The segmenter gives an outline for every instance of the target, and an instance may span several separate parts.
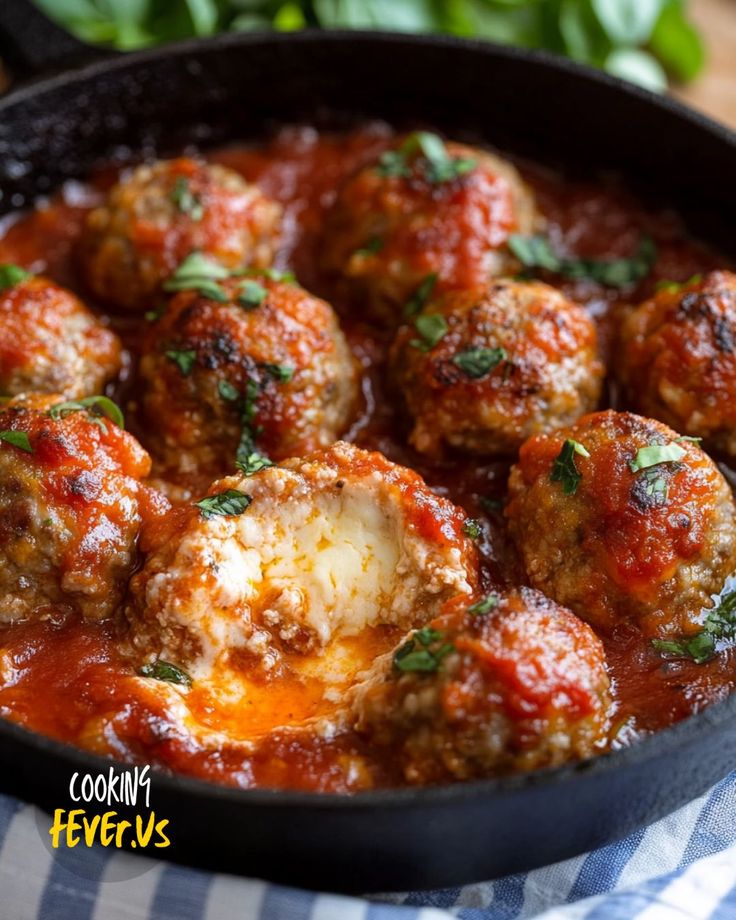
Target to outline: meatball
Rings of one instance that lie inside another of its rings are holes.
[[[0,394],[14,396],[24,392],[58,393],[70,400],[98,393],[120,372],[122,348],[118,337],[108,329],[70,292],[47,279],[30,275],[14,265],[0,266],[7,281],[0,289]]]
[[[357,728],[370,742],[390,750],[407,781],[420,784],[469,779],[548,767],[595,754],[606,744],[610,703],[609,684],[602,644],[586,624],[536,591],[524,587],[503,595],[490,595],[467,609],[458,606],[411,634],[382,666],[380,678],[367,681],[356,694]]]
[[[477,579],[476,549],[463,530],[464,512],[434,494],[416,473],[346,443],[338,442],[326,450],[245,476],[234,476],[216,482],[202,501],[175,511],[147,536],[145,567],[133,579],[128,614],[132,628],[132,643],[144,658],[158,657],[185,668],[191,675],[209,679],[214,668],[244,666],[278,674],[285,652],[308,653],[325,647],[336,636],[355,635],[371,625],[394,624],[405,630],[436,616],[443,602],[457,595],[470,596]]]
[[[88,215],[80,242],[79,256],[82,270],[90,290],[105,301],[125,310],[145,310],[151,307],[163,283],[193,250],[205,253],[227,268],[235,269],[245,265],[264,267],[271,264],[277,242],[281,218],[281,207],[229,169],[184,158],[140,166],[111,190],[106,202]]]
[[[232,471],[237,458],[247,468],[263,454],[277,460],[330,444],[348,424],[357,399],[357,368],[331,307],[294,284],[261,276],[243,279],[226,279],[220,286],[222,300],[214,300],[195,291],[183,291],[174,298],[162,318],[153,325],[145,343],[139,371],[145,388],[143,406],[150,425],[157,432],[164,465],[187,472],[208,471],[213,476]]]
[[[630,313],[622,324],[619,372],[624,389],[634,408],[663,421],[688,435],[705,438],[708,446],[736,457],[736,275],[720,270],[681,286],[674,286],[661,290]]]
[[[681,437],[661,423],[629,413],[607,411],[586,416],[569,429],[553,434],[535,436],[524,444],[509,480],[510,501],[506,509],[511,533],[520,552],[529,582],[603,631],[609,631],[624,619],[634,620],[648,637],[686,636],[699,630],[703,608],[709,607],[736,564],[736,510],[728,484],[714,463],[695,442]]]
[[[511,234],[532,232],[538,222],[533,197],[511,163],[478,149],[451,142],[444,144],[437,136],[419,132],[399,140],[395,146],[347,181],[339,192],[327,221],[322,268],[347,297],[363,301],[376,321],[391,326],[396,325],[403,313],[422,303],[432,289],[481,287],[489,278],[513,271],[517,266],[505,246]]]
[[[109,419],[74,403],[64,403],[59,396],[18,397],[5,405],[0,414],[0,619],[7,622],[76,611],[89,620],[110,617],[120,602],[136,560],[136,541],[144,512],[158,505],[139,480],[149,472],[150,459],[134,438]]]
[[[414,423],[409,440],[419,452],[437,455],[446,446],[484,455],[515,453],[526,438],[535,433],[561,428],[595,407],[600,395],[603,367],[598,359],[595,325],[584,310],[544,283],[501,280],[479,290],[450,292],[427,305],[413,323],[401,327],[390,352],[393,376],[403,394]]]

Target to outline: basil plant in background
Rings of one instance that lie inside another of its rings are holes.
[[[380,29],[414,32],[441,32],[551,51],[592,65],[655,90],[665,90],[668,79],[682,82],[692,80],[703,67],[705,55],[700,35],[687,18],[687,0],[35,0],[41,8],[83,40],[128,50],[195,36],[204,36],[227,30],[272,29],[290,31],[309,27],[328,28]]]

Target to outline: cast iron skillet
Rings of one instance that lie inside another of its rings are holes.
[[[685,214],[694,230],[736,257],[736,135],[681,106],[569,62],[517,50],[444,38],[365,33],[237,34],[106,59],[62,33],[22,0],[2,0],[0,7],[0,53],[27,82],[0,102],[0,213],[31,202],[66,178],[84,176],[96,161],[147,151],[166,154],[189,144],[205,145],[256,136],[274,122],[304,119],[331,124],[368,117],[434,125],[451,134],[472,134],[502,148],[579,172],[617,169],[634,186]],[[353,797],[221,788],[177,776],[156,776],[150,802],[158,816],[170,818],[172,848],[156,852],[167,859],[319,889],[369,891],[441,887],[494,877],[554,862],[623,836],[697,796],[731,770],[736,752],[736,695],[628,749],[576,765],[530,775],[443,787],[372,792]],[[67,787],[73,772],[107,772],[110,763],[0,720],[1,788],[51,809],[71,807]],[[56,74],[27,83],[29,76],[53,65]],[[73,61],[78,69],[58,70]]]

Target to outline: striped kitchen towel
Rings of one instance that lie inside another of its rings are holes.
[[[282,920],[508,920],[528,918],[546,920],[736,920],[736,772],[705,795],[657,823],[617,843],[555,865],[494,881],[443,890],[362,899],[300,891],[253,880],[192,870],[100,847],[51,850],[47,842],[49,819],[33,807],[0,795],[0,920]]]

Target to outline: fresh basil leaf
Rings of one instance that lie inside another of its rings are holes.
[[[226,379],[222,379],[218,381],[218,391],[220,396],[227,401],[232,402],[238,401],[241,396],[240,391]]]
[[[670,2],[664,8],[651,36],[650,47],[661,63],[676,79],[685,82],[693,80],[702,70],[706,61],[706,53],[703,41],[697,29],[685,18],[685,5],[675,2]]]
[[[454,356],[451,361],[469,377],[473,379],[480,379],[495,369],[499,364],[507,359],[507,353],[504,348],[481,348],[469,349]]]
[[[615,76],[639,85],[653,92],[664,92],[667,87],[667,78],[663,69],[655,57],[646,51],[633,48],[620,48],[611,52],[605,59],[604,68],[607,72]]]
[[[193,504],[199,508],[202,515],[206,520],[218,516],[235,516],[244,513],[252,501],[252,497],[238,490],[230,489],[211,496],[208,496]]]
[[[188,376],[191,372],[195,363],[197,354],[195,350],[169,350],[164,353],[167,358],[176,364],[183,376]]]
[[[437,273],[431,273],[424,278],[420,284],[412,297],[405,305],[403,311],[404,316],[408,318],[415,315],[421,311],[431,296],[437,283],[438,277]]]
[[[4,263],[0,265],[0,291],[8,289],[16,285],[21,282],[33,277],[32,274],[17,265],[9,263]]]
[[[467,608],[467,613],[473,616],[482,616],[486,615],[496,608],[500,601],[499,596],[495,594],[491,594]]]
[[[293,377],[295,372],[295,368],[289,365],[279,364],[265,363],[258,365],[276,381],[280,383],[288,383]]]
[[[33,449],[30,443],[28,434],[26,432],[13,430],[2,430],[0,433],[0,440],[22,450],[27,453],[33,453]]]
[[[673,442],[663,445],[653,445],[645,447],[639,449],[634,459],[629,464],[631,471],[635,473],[662,463],[674,462],[678,462],[686,455],[686,451],[678,443]]]
[[[242,460],[236,460],[236,467],[242,472],[247,475],[251,475],[263,469],[274,466],[273,462],[265,456],[256,451],[251,453]]]
[[[575,463],[575,454],[588,458],[590,454],[584,446],[575,440],[567,438],[564,443],[558,456],[555,460],[549,477],[552,482],[561,482],[564,495],[575,495],[583,475],[578,470]]]
[[[193,680],[187,673],[177,666],[163,659],[159,659],[153,662],[145,664],[139,669],[138,673],[140,676],[184,686],[188,688],[192,686]]]
[[[447,323],[444,317],[439,314],[422,314],[415,319],[414,325],[421,338],[410,340],[410,345],[424,352],[427,352],[434,348],[442,339],[448,331]]]
[[[54,420],[59,420],[74,412],[87,411],[97,420],[104,416],[114,423],[118,428],[124,429],[125,423],[123,412],[114,401],[103,395],[98,395],[84,398],[79,400],[73,400],[55,404],[49,410],[50,417]]]
[[[171,199],[181,213],[188,215],[192,221],[197,222],[201,221],[204,215],[204,209],[200,197],[191,191],[189,179],[180,175],[175,181],[174,185],[171,192]]]
[[[449,643],[440,644],[443,639],[443,633],[430,627],[423,627],[415,632],[409,640],[396,650],[393,659],[394,668],[402,672],[419,672],[432,673],[438,670],[444,658],[456,649]],[[431,648],[439,645],[439,648]]]
[[[645,44],[649,41],[656,23],[667,0],[591,0],[591,5],[601,25],[614,45],[633,46]]]
[[[246,279],[240,283],[237,299],[238,304],[249,310],[254,309],[262,304],[266,298],[268,293],[265,287],[255,281],[250,279]]]

